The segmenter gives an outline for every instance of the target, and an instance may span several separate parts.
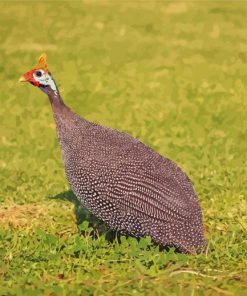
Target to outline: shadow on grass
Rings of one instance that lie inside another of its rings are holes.
[[[71,190],[67,190],[69,191],[62,192],[54,196],[49,196],[50,199],[61,200],[66,200],[74,204],[74,210],[73,210],[76,217],[77,223],[78,225],[86,221],[89,223],[89,227],[93,227],[94,231],[89,234],[96,240],[100,235],[105,235],[105,238],[108,242],[113,243],[116,239],[120,244],[121,242],[120,236],[123,235],[127,238],[129,237],[133,237],[132,235],[124,234],[119,231],[115,230],[111,230],[106,226],[102,220],[100,220],[93,215],[90,211],[83,207],[81,205],[79,201],[75,195]],[[159,246],[160,251],[164,250],[169,251],[170,247],[168,246]],[[88,231],[81,231],[81,235],[85,236],[89,235]],[[140,237],[136,239],[139,241]]]
[[[71,190],[63,192],[62,192],[54,196],[49,196],[50,199],[61,200],[66,200],[74,204],[74,210],[73,210],[76,217],[77,223],[78,225],[86,221],[89,223],[89,227],[92,227],[94,230],[92,234],[93,237],[96,238],[104,234],[106,239],[110,242],[112,242],[117,238],[119,241],[119,234],[117,231],[111,230],[104,224],[104,222],[95,217],[92,213],[85,208],[81,206],[80,202],[79,201],[75,195]],[[82,235],[86,235],[89,233],[83,232],[82,231]]]

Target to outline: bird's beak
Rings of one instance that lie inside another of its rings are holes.
[[[26,78],[23,76],[22,75],[18,81],[19,82],[27,82]]]

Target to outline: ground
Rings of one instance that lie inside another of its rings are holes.
[[[247,254],[246,237],[247,225],[246,178],[247,34],[246,27],[247,3],[241,1],[237,2],[205,1],[200,2],[110,1],[31,1],[5,1],[0,3],[0,28],[1,36],[0,59],[0,117],[1,125],[0,176],[1,180],[0,199],[0,295],[204,295],[247,295]],[[87,119],[130,133],[180,165],[194,183],[203,211],[205,232],[208,242],[206,253],[196,256],[191,256],[163,251],[152,245],[149,238],[138,241],[133,238],[107,239],[107,233],[92,235],[91,216],[79,207],[75,197],[70,191],[65,177],[51,109],[47,97],[35,87],[16,83],[19,77],[33,66],[42,51],[48,54],[48,66],[56,80],[64,100],[72,109]]]

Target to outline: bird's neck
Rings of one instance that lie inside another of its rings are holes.
[[[73,140],[74,136],[74,131],[76,128],[78,121],[79,116],[72,111],[63,101],[57,88],[55,90],[51,89],[50,91],[46,92],[49,98],[51,105],[56,126],[57,133],[59,140],[60,144],[64,147]],[[81,119],[79,119],[83,122],[85,120]]]
[[[56,126],[57,133],[61,146],[64,147],[68,145],[75,138],[74,131],[75,131],[79,121],[81,126],[87,123],[86,119],[81,118],[75,113],[67,106],[65,104],[62,99],[58,89],[54,80],[52,78],[54,84],[44,87],[40,87],[42,91],[46,93],[49,98],[51,105]]]
[[[61,97],[58,92],[58,95],[52,94],[48,95],[51,105],[56,126],[56,128],[58,139],[62,149],[62,154],[63,154],[63,150],[69,149],[70,145],[70,144],[73,140],[74,120],[73,112],[64,104]],[[62,156],[65,162],[65,155]]]
[[[47,94],[49,98],[51,105],[55,121],[58,129],[63,128],[63,125],[67,125],[69,122],[73,112],[71,111],[69,107],[66,106],[62,99],[58,90],[58,89],[55,90],[48,93]]]
[[[47,93],[49,99],[53,110],[53,112],[57,112],[58,110],[58,112],[62,111],[62,109],[66,107],[64,103],[58,90],[58,89],[54,90],[53,90]]]
[[[46,93],[49,98],[51,105],[55,104],[56,105],[62,105],[60,106],[64,105],[64,104],[58,89],[54,83],[54,87],[52,89],[50,85],[48,86],[43,87],[42,85],[40,88],[41,90]]]

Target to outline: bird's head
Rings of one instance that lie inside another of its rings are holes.
[[[37,65],[32,69],[24,74],[22,76],[19,80],[19,82],[28,82],[35,86],[39,87],[40,89],[46,93],[53,92],[56,94],[58,91],[54,80],[52,76],[47,67],[47,58],[46,54],[42,54],[39,58]]]

